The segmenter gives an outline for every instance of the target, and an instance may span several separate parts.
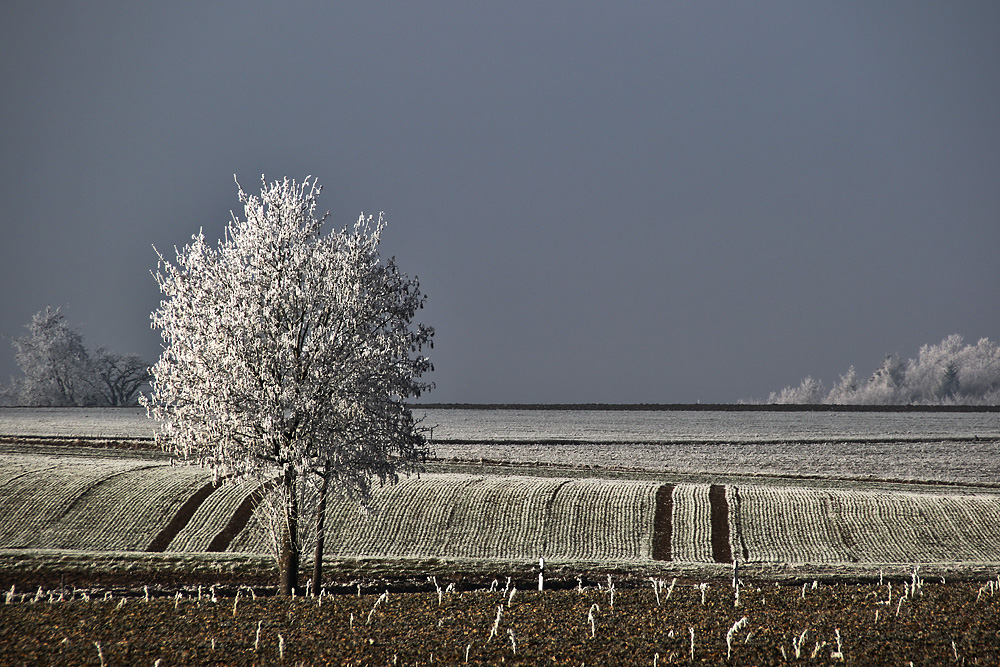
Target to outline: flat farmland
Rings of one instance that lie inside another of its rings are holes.
[[[415,414],[431,432],[433,460],[444,462],[479,462],[694,474],[783,476],[870,480],[891,480],[989,485],[1000,481],[1000,412],[865,412],[526,410],[415,409]],[[0,436],[56,438],[64,440],[144,442],[152,438],[156,428],[141,409],[0,408]]]
[[[424,410],[424,424],[433,428],[434,455],[442,461],[484,461],[500,463],[562,466],[701,474],[786,476],[838,479],[925,481],[995,485],[1000,479],[1000,412],[811,412],[729,411]]]

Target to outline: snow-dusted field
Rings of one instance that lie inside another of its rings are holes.
[[[152,438],[154,434],[153,422],[147,418],[144,408],[17,408],[5,407],[0,409],[0,436],[104,438]]]
[[[949,413],[945,412],[792,412],[758,411],[496,410],[415,410],[415,416],[424,416],[424,426],[432,427],[435,440],[472,440],[513,441],[576,440],[606,442],[745,442],[802,441],[947,439],[981,437],[1000,439],[1000,412]]]
[[[566,561],[649,562],[670,550],[666,558],[685,563],[725,562],[733,554],[749,562],[872,563],[895,562],[996,562],[1000,556],[1000,437],[996,413],[808,413],[481,411],[440,410],[426,414],[428,425],[435,424],[434,452],[439,461],[491,461],[525,465],[523,474],[489,467],[438,465],[426,474],[374,490],[373,513],[361,515],[349,501],[334,500],[329,554],[381,557],[446,557],[527,560],[540,553]],[[174,467],[158,452],[97,449],[68,442],[56,445],[12,442],[0,449],[0,548],[122,549],[182,552],[228,551],[264,552],[269,546],[247,503],[255,487],[211,486],[209,471],[197,466]],[[116,439],[152,437],[153,427],[142,410],[22,409],[0,409],[0,436]],[[945,482],[979,486],[868,484],[864,479]],[[806,483],[747,475],[814,476],[822,481]],[[571,466],[578,470],[535,468],[538,463]],[[641,474],[612,472],[612,468],[638,470]],[[681,480],[668,473],[696,473]]]
[[[432,427],[434,454],[438,459],[629,468],[653,471],[817,476],[821,477],[937,481],[982,484],[1000,484],[1000,412],[951,413],[915,412],[889,413],[845,412],[601,411],[515,410],[416,410],[426,426]],[[0,436],[119,438],[152,438],[154,427],[141,408],[106,409],[0,408]]]
[[[437,458],[578,466],[631,468],[653,471],[736,474],[799,475],[840,478],[911,480],[990,484],[1000,483],[1000,413],[866,412],[585,411],[482,410],[426,410],[424,424],[433,428],[434,450]]]
[[[434,443],[434,455],[442,460],[532,463],[599,468],[623,468],[657,472],[755,475],[785,475],[848,479],[927,481],[995,485],[1000,484],[1000,440],[970,442],[941,441],[929,442],[796,442],[774,443],[733,442],[653,444],[600,442],[596,443]]]
[[[745,562],[856,563],[921,563],[996,562],[1000,557],[1000,493],[915,489],[911,491],[846,488],[807,488],[757,483],[716,486],[705,483],[666,484],[659,481],[454,473],[430,473],[373,489],[371,512],[362,513],[356,503],[336,495],[331,498],[327,554],[338,557],[405,558],[435,557],[529,561],[541,554],[554,561],[649,563],[655,559],[687,563],[729,562],[733,554]],[[0,549],[43,549],[268,553],[271,544],[261,524],[239,510],[253,496],[257,485],[214,487],[209,471],[198,466],[173,466],[154,459],[121,459],[109,450],[98,456],[73,456],[80,448],[69,446],[66,455],[28,451],[0,456]],[[713,519],[720,511],[725,531]],[[259,505],[255,513],[262,519],[266,506]],[[712,488],[723,492],[713,500]]]

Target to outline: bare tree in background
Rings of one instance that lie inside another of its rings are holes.
[[[398,473],[417,470],[426,450],[424,435],[403,401],[431,388],[418,378],[432,367],[420,351],[432,341],[433,329],[410,322],[424,301],[417,281],[400,273],[393,259],[381,261],[377,252],[383,223],[363,216],[352,229],[322,231],[325,218],[316,218],[316,201],[321,188],[308,178],[300,184],[289,180],[263,184],[260,198],[238,190],[246,218],[233,218],[217,248],[209,246],[200,232],[178,252],[175,265],[161,257],[156,277],[165,299],[151,317],[163,338],[165,351],[153,369],[153,392],[143,403],[163,425],[157,437],[167,450],[207,460],[228,483],[273,484],[274,529],[281,593],[288,596],[296,588],[302,544],[300,525],[310,507],[317,543],[316,566],[321,565],[326,494],[332,489],[366,502],[371,478],[396,482]],[[318,505],[305,500],[318,497]]]
[[[148,386],[152,377],[149,371],[149,365],[137,355],[121,355],[107,351],[103,348],[97,348],[91,360],[91,379],[93,390],[103,404],[114,407],[138,405],[138,399],[142,390]]]

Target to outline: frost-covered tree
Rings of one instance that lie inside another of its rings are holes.
[[[68,325],[61,310],[48,307],[35,314],[27,326],[28,334],[13,340],[17,362],[24,374],[22,378],[17,378],[9,391],[13,401],[20,405],[39,406],[108,406],[115,407],[137,405],[140,392],[147,386],[150,376],[147,364],[137,355],[121,355],[99,348],[92,354],[88,351],[79,332]]]
[[[848,404],[853,403],[859,387],[859,383],[854,365],[852,365],[844,375],[842,375],[837,383],[831,390],[827,397],[827,402],[835,404]]]
[[[92,389],[90,378],[90,359],[81,334],[68,325],[60,308],[53,309],[47,305],[44,310],[35,314],[27,327],[28,333],[13,340],[17,363],[25,375],[15,383],[15,392],[19,404],[33,406],[76,406],[88,404]]]
[[[898,355],[888,355],[865,385],[859,385],[853,395],[846,397],[849,403],[872,405],[884,405],[903,404],[907,402],[906,375],[907,364],[901,361]],[[830,396],[823,402],[831,403]]]
[[[985,338],[978,341],[976,345],[965,345],[962,336],[953,333],[937,345],[925,345],[920,348],[917,358],[908,362],[906,376],[910,402],[933,403],[976,403],[997,404],[1000,392],[1000,353],[996,344]]]
[[[262,182],[261,196],[249,196],[236,182],[245,217],[233,216],[218,247],[209,246],[201,232],[176,253],[175,265],[160,257],[156,278],[164,297],[151,319],[164,341],[163,353],[153,369],[153,392],[146,402],[150,415],[163,423],[157,437],[167,450],[208,461],[219,475],[232,483],[273,484],[277,502],[276,540],[281,592],[287,596],[296,587],[301,553],[300,527],[306,498],[319,496],[313,527],[318,543],[317,566],[321,561],[325,497],[331,488],[365,502],[371,480],[396,481],[398,473],[416,470],[426,452],[426,438],[403,401],[431,388],[419,378],[432,367],[421,351],[432,343],[433,329],[412,322],[424,300],[417,281],[400,273],[393,258],[384,262],[377,251],[384,222],[362,216],[352,228],[324,231],[325,216],[315,217],[320,187],[308,178],[303,181]]]
[[[823,386],[822,382],[811,377],[807,376],[798,387],[787,387],[779,393],[771,392],[768,402],[779,404],[810,404],[819,402],[823,394]]]

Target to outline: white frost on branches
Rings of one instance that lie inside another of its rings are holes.
[[[868,380],[859,379],[853,365],[827,394],[821,382],[808,377],[797,387],[787,387],[780,392],[771,394],[767,403],[792,404],[852,404],[875,405],[935,404],[1000,405],[1000,346],[986,338],[982,338],[974,345],[964,345],[961,335],[953,334],[937,345],[925,345],[920,348],[917,358],[904,361],[897,356],[888,356]]]
[[[67,323],[60,308],[47,307],[33,316],[32,320],[26,327],[29,333],[13,340],[17,362],[24,373],[6,392],[15,404],[33,406],[124,406],[137,405],[139,395],[148,384],[150,377],[146,362],[136,355],[120,355],[99,347],[92,352],[85,347],[82,335]]]
[[[202,458],[222,476],[257,483],[279,479],[286,494],[285,517],[295,531],[302,478],[325,479],[342,493],[367,501],[370,480],[396,481],[398,472],[412,471],[426,453],[426,442],[404,401],[432,387],[419,378],[433,367],[420,350],[432,343],[433,329],[410,322],[424,301],[417,281],[400,273],[394,260],[382,261],[377,253],[384,220],[362,216],[352,228],[323,232],[325,217],[316,218],[316,201],[321,188],[307,177],[304,181],[262,182],[261,196],[247,195],[237,181],[245,217],[234,215],[217,247],[210,246],[201,232],[177,252],[174,264],[160,254],[156,278],[164,298],[151,318],[164,341],[162,356],[153,368],[153,392],[146,404],[150,415],[163,423],[158,438],[164,447],[186,457]]]

